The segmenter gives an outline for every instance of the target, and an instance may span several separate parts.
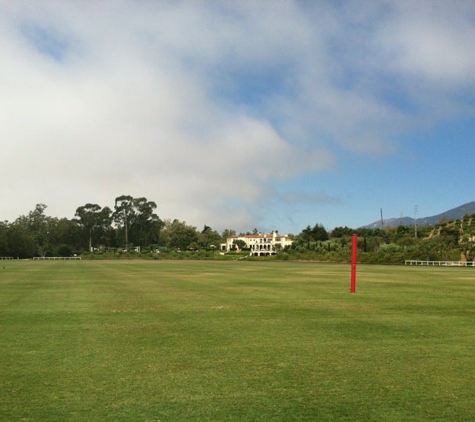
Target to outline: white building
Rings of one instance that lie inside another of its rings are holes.
[[[264,256],[276,254],[279,251],[292,244],[292,239],[287,235],[281,235],[275,231],[270,234],[260,234],[236,235],[227,238],[226,243],[221,245],[221,249],[229,252],[230,250],[238,248],[237,242],[241,241],[245,243],[245,248],[250,249],[250,255],[257,256]]]

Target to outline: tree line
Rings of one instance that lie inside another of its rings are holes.
[[[289,259],[305,259],[336,262],[350,260],[353,234],[358,235],[358,261],[372,263],[400,263],[406,260],[455,261],[462,260],[475,261],[475,213],[458,220],[442,220],[435,225],[419,227],[416,232],[413,227],[401,225],[394,227],[378,228],[374,229],[368,228],[353,229],[348,227],[337,227],[327,233],[322,225],[317,224],[313,228],[309,226],[296,236],[292,245],[285,253]]]
[[[156,213],[157,204],[144,197],[135,198],[129,195],[116,197],[113,208],[92,203],[88,203],[77,208],[73,219],[51,217],[46,214],[47,205],[37,204],[35,209],[11,222],[6,221],[0,222],[0,257],[27,258],[38,256],[70,256],[92,251],[115,250],[122,252],[129,252],[139,245],[142,249],[151,250],[172,248],[185,250],[218,247],[223,238],[235,233],[231,230],[225,230],[221,235],[206,224],[201,231],[185,222],[177,220],[162,220]]]
[[[27,258],[38,256],[67,256],[110,251],[127,254],[140,246],[142,253],[162,251],[216,251],[228,237],[237,234],[234,229],[226,229],[219,233],[205,224],[201,230],[177,219],[162,219],[156,214],[157,204],[144,197],[135,198],[129,195],[116,197],[113,208],[90,203],[78,207],[72,219],[51,217],[46,214],[47,205],[37,204],[35,209],[11,222],[0,222],[0,257]],[[272,259],[310,259],[322,261],[347,261],[350,255],[353,233],[358,235],[359,262],[400,262],[406,259],[443,260],[475,259],[475,215],[465,215],[461,220],[442,221],[433,226],[419,227],[417,234],[409,225],[380,229],[337,227],[328,232],[322,224],[309,225],[296,235],[290,235],[294,243]],[[245,234],[257,234],[259,230],[255,229]]]

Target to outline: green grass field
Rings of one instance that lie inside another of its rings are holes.
[[[475,269],[383,266],[358,266],[357,294],[350,294],[350,266],[286,262],[128,261],[25,262],[9,260],[0,271],[0,421],[140,421],[144,422],[199,421],[475,421]]]

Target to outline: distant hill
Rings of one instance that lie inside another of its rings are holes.
[[[433,225],[444,219],[460,219],[467,214],[475,214],[475,202],[473,201],[433,216],[417,218],[417,226],[424,226]],[[413,226],[414,224],[414,218],[408,217],[404,217],[400,218],[395,218],[383,219],[384,227],[396,227],[400,225]],[[381,220],[379,220],[362,227],[365,228],[381,228]]]

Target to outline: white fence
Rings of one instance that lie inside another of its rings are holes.
[[[81,260],[81,257],[79,256],[76,256],[72,257],[34,257],[33,260]]]
[[[0,260],[11,260],[14,258],[12,257],[0,257]]]
[[[475,268],[475,261],[432,261],[410,260],[406,260],[404,265],[425,266],[455,266],[459,267],[474,266]]]

